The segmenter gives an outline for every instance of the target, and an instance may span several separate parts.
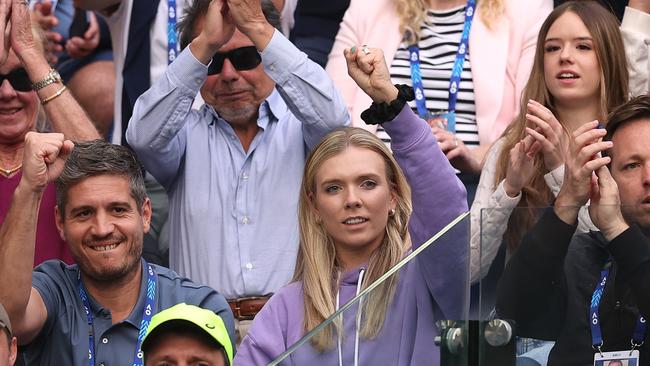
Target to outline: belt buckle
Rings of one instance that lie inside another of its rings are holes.
[[[250,301],[260,300],[266,302],[271,296],[254,296],[252,297],[247,297],[230,300],[228,302],[233,312],[234,317],[239,320],[253,320],[255,316],[259,311],[252,311],[251,314],[242,314],[242,305]]]

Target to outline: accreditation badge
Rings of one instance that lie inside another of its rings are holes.
[[[629,350],[627,351],[603,352],[599,352],[595,353],[594,358],[594,366],[639,366],[639,350]]]
[[[426,119],[428,123],[431,127],[436,126],[450,132],[455,133],[455,112],[440,112],[438,113],[430,113]]]

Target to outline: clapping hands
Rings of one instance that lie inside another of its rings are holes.
[[[0,30],[4,30],[0,35],[0,44],[3,47],[0,53],[0,64],[6,62],[10,49],[14,51],[21,61],[25,60],[27,52],[37,50],[38,53],[42,53],[34,38],[31,27],[29,4],[28,0],[0,0]]]

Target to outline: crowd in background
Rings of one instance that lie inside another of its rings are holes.
[[[466,219],[329,325],[285,361],[287,365],[439,364],[440,350],[433,344],[438,320],[499,317],[516,320],[519,365],[581,365],[594,363],[594,353],[639,350],[641,365],[650,365],[650,343],[644,343],[650,267],[650,129],[650,0],[609,1],[493,0],[29,0],[0,0],[0,184],[0,337],[0,365],[96,365],[153,364],[199,358],[212,365],[266,365],[460,215],[470,212]]]

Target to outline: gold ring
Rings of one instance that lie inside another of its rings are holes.
[[[364,54],[367,55],[371,52],[370,51],[367,45],[363,45],[361,49]]]

